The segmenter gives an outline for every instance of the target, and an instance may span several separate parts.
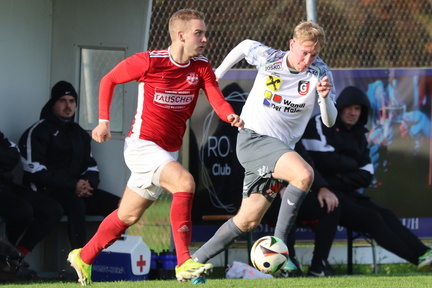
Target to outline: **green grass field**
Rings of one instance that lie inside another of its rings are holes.
[[[139,221],[128,229],[128,234],[131,235],[141,236],[148,247],[158,253],[159,253],[170,248],[171,234],[171,229],[169,217],[169,213],[171,201],[171,197],[168,193],[164,192],[164,194],[150,207]]]
[[[415,267],[409,264],[387,264],[379,266],[379,274],[372,274],[372,270],[370,265],[354,265],[354,271],[355,275],[344,275],[346,272],[346,265],[335,265],[334,267],[339,276],[321,278],[309,277],[285,278],[261,279],[225,279],[225,270],[221,267],[216,267],[214,272],[210,275],[204,287],[208,288],[231,287],[252,288],[277,287],[302,287],[307,288],[316,287],[323,288],[346,287],[364,287],[377,288],[381,287],[396,288],[402,287],[406,288],[413,287],[432,287],[432,273],[418,273]],[[153,288],[174,288],[191,287],[191,282],[180,283],[175,280],[149,280],[145,281],[129,281],[107,282],[94,282],[91,287],[96,288],[140,288],[144,287]],[[13,288],[74,288],[83,287],[74,280],[67,281],[53,280],[39,280],[31,282],[0,283],[0,287]],[[303,272],[307,271],[307,267],[303,267]]]
[[[314,287],[326,288],[345,287],[371,287],[375,288],[384,287],[402,287],[406,288],[413,287],[431,287],[432,275],[428,274],[415,275],[409,274],[404,275],[394,275],[384,276],[386,275],[351,276],[319,278],[285,278],[263,279],[209,279],[204,287],[209,288],[232,287],[252,288],[263,287],[303,287],[307,288]],[[153,288],[190,287],[191,283],[180,283],[174,280],[150,280],[147,281],[95,282],[91,287],[96,288],[100,287],[107,288],[140,288],[144,287]],[[63,282],[36,282],[32,283],[26,283],[6,284],[2,287],[13,288],[23,288],[27,287],[42,288],[63,288],[81,287],[79,283]]]

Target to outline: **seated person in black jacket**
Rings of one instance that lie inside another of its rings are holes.
[[[315,247],[311,264],[308,274],[312,276],[324,276],[333,275],[334,271],[330,266],[327,259],[332,243],[336,226],[340,225],[370,235],[380,246],[413,264],[421,271],[432,271],[432,250],[421,242],[409,229],[405,227],[393,212],[374,203],[370,198],[359,191],[370,186],[374,172],[370,157],[366,135],[367,131],[366,125],[368,117],[369,102],[365,93],[356,87],[350,86],[343,90],[337,100],[338,115],[335,126],[329,128],[321,125],[319,115],[312,118],[309,122],[301,141],[314,163],[315,175],[315,182],[318,174],[325,181],[318,185],[326,189],[326,199],[319,193],[310,193],[301,206],[298,219],[301,222],[312,210],[316,214],[320,209],[323,216],[318,218],[315,231]]]
[[[24,132],[19,141],[19,145],[24,172],[23,182],[35,191],[49,196],[57,201],[63,206],[64,212],[68,217],[68,230],[70,242],[73,249],[81,247],[87,242],[85,227],[85,215],[107,215],[117,208],[120,198],[98,188],[99,182],[99,173],[96,162],[91,153],[91,137],[79,124],[74,121],[74,117],[77,105],[77,94],[73,86],[65,81],[60,81],[53,86],[50,99],[42,109],[39,120]]]
[[[20,156],[18,148],[15,143],[9,141],[0,131],[0,215],[5,219],[6,233],[6,238],[25,256],[34,249],[37,244],[54,229],[59,222],[63,214],[63,210],[59,203],[45,195],[33,192],[26,187],[14,182],[12,172],[20,160]]]

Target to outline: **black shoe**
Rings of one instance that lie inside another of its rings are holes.
[[[22,261],[18,273],[17,273],[15,278],[18,280],[35,280],[39,279],[39,277],[36,271],[29,268],[29,263]]]
[[[331,267],[327,260],[314,260],[313,259],[312,264],[309,268],[307,275],[308,276],[319,277],[332,276],[336,275],[336,274],[335,270]]]

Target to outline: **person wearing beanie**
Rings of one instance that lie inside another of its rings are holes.
[[[307,149],[305,159],[309,156],[314,165],[315,173],[314,184],[311,191],[301,206],[298,217],[298,222],[315,220],[315,244],[312,261],[308,271],[308,276],[330,276],[336,274],[327,260],[336,231],[337,225],[342,226],[369,236],[375,240],[378,245],[417,266],[419,271],[432,271],[432,250],[418,239],[409,229],[404,226],[394,212],[375,203],[367,196],[362,193],[365,188],[369,187],[373,178],[373,165],[370,158],[366,135],[368,131],[366,127],[370,107],[368,98],[362,90],[354,86],[349,86],[342,90],[337,100],[338,114],[335,125],[330,128],[322,125],[318,115],[311,118],[300,143]]]
[[[91,136],[79,124],[74,121],[75,112],[77,107],[78,95],[72,84],[65,81],[59,81],[51,88],[51,97],[43,107],[40,114],[40,120],[31,126],[24,132],[19,141],[19,145],[23,170],[23,184],[29,186],[33,191],[47,195],[61,204],[68,219],[68,232],[71,248],[82,247],[88,239],[85,230],[85,215],[96,215],[105,216],[118,207],[120,198],[106,191],[99,189],[99,173],[96,160],[92,157],[91,148]]]

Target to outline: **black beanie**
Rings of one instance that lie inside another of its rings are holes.
[[[64,81],[59,81],[52,87],[51,92],[51,96],[47,103],[44,106],[41,111],[40,115],[40,119],[43,119],[47,117],[52,113],[52,108],[57,100],[61,97],[65,95],[69,95],[74,97],[76,102],[78,97],[76,91],[71,83]]]
[[[70,95],[74,97],[77,102],[77,95],[76,91],[72,85],[71,83],[64,81],[59,81],[52,87],[51,92],[51,99],[53,103],[59,99],[61,97],[65,95]]]

